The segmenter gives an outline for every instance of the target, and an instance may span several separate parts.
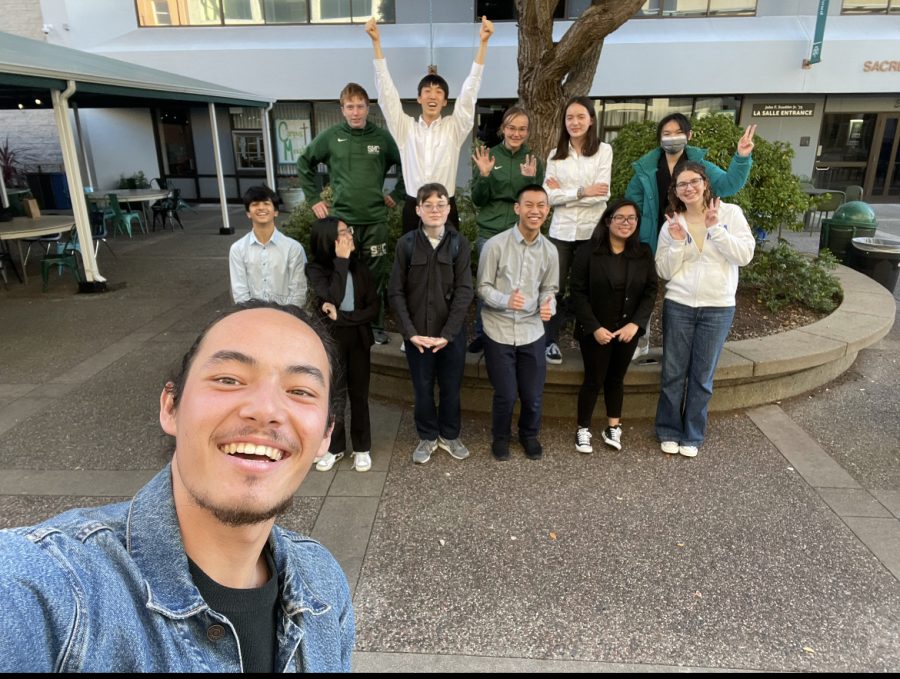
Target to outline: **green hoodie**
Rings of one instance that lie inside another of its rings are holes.
[[[398,167],[398,179],[395,189],[390,195],[399,203],[405,198],[405,190],[400,169],[400,154],[390,133],[368,121],[363,129],[353,129],[345,122],[331,127],[315,137],[297,161],[299,178],[309,204],[318,202],[318,191],[315,184],[316,168],[321,162],[328,166],[333,196],[331,213],[350,225],[368,225],[384,223],[388,220],[383,191],[384,178],[393,164]]]
[[[485,177],[475,168],[471,197],[474,205],[479,208],[476,220],[479,238],[490,238],[516,224],[518,220],[513,208],[518,193],[522,188],[530,184],[542,185],[544,177],[544,165],[538,158],[536,177],[526,177],[521,174],[520,165],[525,162],[525,156],[532,152],[524,145],[514,154],[502,142],[490,150],[491,155],[495,160],[495,165],[489,176]]]

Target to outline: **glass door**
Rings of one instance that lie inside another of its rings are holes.
[[[897,149],[900,144],[900,115],[892,113],[879,114],[874,136],[871,155],[866,176],[865,191],[866,200],[873,202],[898,202],[900,198],[900,154]]]

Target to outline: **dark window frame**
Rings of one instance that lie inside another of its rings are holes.
[[[889,15],[900,14],[900,0],[885,0],[885,7],[875,9],[853,8],[849,9],[845,7],[845,0],[841,1],[841,15]]]
[[[351,17],[349,22],[312,21],[312,0],[307,0],[307,20],[303,22],[267,22],[265,14],[265,4],[261,5],[263,18],[261,23],[226,23],[224,8],[224,0],[214,0],[218,5],[220,20],[218,24],[173,24],[163,25],[142,23],[139,4],[142,0],[133,0],[137,28],[153,29],[164,28],[199,28],[222,27],[249,27],[284,26],[312,26],[335,25],[363,25],[368,18],[358,20],[353,17],[353,3],[350,4]],[[380,20],[378,24],[396,24],[396,0],[392,0],[394,4],[394,21]]]

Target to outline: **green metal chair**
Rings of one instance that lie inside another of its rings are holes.
[[[845,202],[856,201],[862,200],[864,192],[864,187],[857,185],[850,185],[844,188],[845,198]]]
[[[109,209],[104,212],[104,221],[112,221],[113,225],[113,233],[120,231],[132,238],[132,224],[135,219],[137,221],[142,233],[147,233],[141,213],[133,211],[126,211],[121,208],[118,198],[115,194],[107,194],[107,198],[109,202]]]
[[[832,213],[845,202],[845,195],[843,191],[833,190],[829,189],[828,193],[816,198],[815,207],[811,210],[810,218],[808,222],[811,234],[821,223],[821,220]]]
[[[49,271],[53,266],[57,266],[61,276],[63,268],[70,268],[73,272],[78,283],[82,282],[78,260],[77,239],[77,230],[73,227],[70,233],[68,242],[63,245],[58,246],[58,251],[55,253],[49,253],[44,256],[41,261],[41,270],[43,285],[42,291],[47,293],[49,284]]]

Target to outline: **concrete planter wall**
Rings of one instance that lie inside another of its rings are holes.
[[[847,267],[838,266],[837,273],[844,291],[843,303],[831,315],[813,324],[767,337],[726,343],[716,374],[711,410],[722,411],[762,405],[807,392],[833,380],[851,366],[860,350],[874,344],[888,333],[893,325],[896,307],[893,296],[875,281]],[[391,344],[372,347],[372,376],[370,391],[371,397],[412,403],[413,397],[405,355],[399,351],[400,337],[395,334]],[[579,353],[570,351],[562,365],[548,367],[543,404],[544,415],[552,417],[574,418],[583,369]],[[626,375],[624,412],[630,417],[654,417],[658,397],[660,365],[633,365]],[[462,408],[468,411],[490,412],[493,393],[482,356],[467,354],[462,391]]]

